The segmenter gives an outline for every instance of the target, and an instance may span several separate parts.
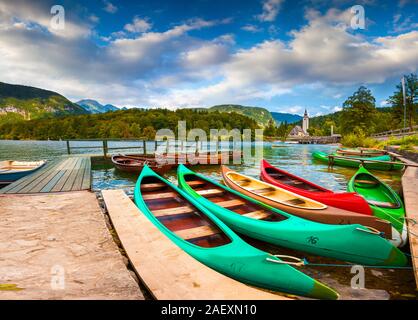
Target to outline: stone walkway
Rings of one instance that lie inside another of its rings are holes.
[[[121,255],[108,230],[94,194],[88,191],[26,195],[0,195],[0,299],[144,299],[137,284],[130,274],[123,261]]]

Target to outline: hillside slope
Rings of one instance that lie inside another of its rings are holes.
[[[28,86],[16,85],[0,82],[0,123],[9,120],[27,120],[53,116],[72,115],[86,114],[87,112],[81,107],[73,103],[63,96],[55,92]]]
[[[295,114],[284,113],[276,112],[271,112],[272,117],[273,117],[277,124],[284,123],[282,122],[287,122],[288,124],[295,123],[296,123],[302,120],[303,118],[302,116]]]
[[[273,119],[272,115],[267,109],[259,107],[254,107],[238,105],[233,105],[227,104],[229,105],[219,105],[213,106],[207,109],[202,109],[211,112],[216,111],[229,113],[234,112],[238,114],[244,115],[254,120],[259,124],[263,126],[267,126],[268,122]]]

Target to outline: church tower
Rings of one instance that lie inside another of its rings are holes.
[[[305,108],[304,117],[303,115],[303,120],[302,129],[305,134],[308,135],[309,123],[309,117],[306,109]]]

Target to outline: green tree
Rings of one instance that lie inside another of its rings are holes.
[[[358,90],[343,103],[343,109],[340,117],[341,129],[342,133],[349,133],[354,131],[357,129],[368,134],[374,131],[374,125],[373,121],[376,110],[375,103],[375,99],[370,90],[363,86],[360,86]]]
[[[417,117],[418,103],[418,78],[416,74],[405,75],[406,116],[406,120],[411,130],[415,122]],[[392,115],[395,120],[398,127],[403,127],[404,113],[404,106],[403,99],[402,84],[400,83],[396,86],[396,90],[393,95],[389,97],[388,101],[392,107]]]
[[[271,137],[277,136],[276,135],[276,133],[277,129],[274,120],[269,120],[268,125],[265,127],[264,132],[264,136]]]

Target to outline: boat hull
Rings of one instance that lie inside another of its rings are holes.
[[[336,193],[297,176],[291,174],[285,171],[275,167],[270,164],[265,160],[261,160],[261,171],[260,176],[261,180],[284,189],[320,202],[333,207],[342,209],[367,215],[372,215],[373,212],[365,200],[360,196],[354,192],[346,193]],[[275,178],[266,171],[269,170],[281,174],[298,181],[314,190],[315,191],[311,191],[286,184]]]
[[[41,161],[37,163],[37,166],[26,169],[28,170],[23,169],[19,170],[15,170],[13,173],[13,165],[7,167],[7,168],[11,168],[9,173],[8,170],[3,171],[2,168],[6,168],[6,166],[3,167],[0,162],[0,185],[6,185],[14,182],[18,180],[35,172],[40,169],[44,166],[46,165],[46,161]],[[34,163],[32,162],[20,162],[18,163],[23,164],[23,166],[19,166],[19,168],[23,168],[25,163]],[[6,162],[1,162],[4,163],[14,163],[14,161],[4,161]]]

